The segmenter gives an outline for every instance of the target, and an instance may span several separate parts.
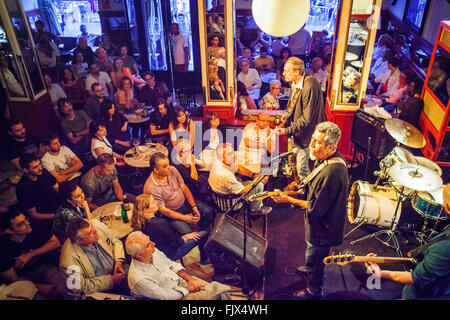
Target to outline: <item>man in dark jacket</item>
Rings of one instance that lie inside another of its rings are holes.
[[[305,178],[309,173],[308,160],[309,150],[308,148],[315,126],[319,123],[326,120],[324,111],[323,94],[320,85],[316,79],[312,77],[305,77],[305,67],[303,61],[295,57],[291,57],[285,64],[283,74],[286,80],[291,82],[292,93],[287,108],[286,113],[283,117],[284,128],[279,129],[279,135],[286,134],[289,138],[289,145],[291,150],[295,146],[299,148],[299,152],[297,153],[296,164],[297,173],[300,179]]]
[[[305,220],[305,240],[307,245],[306,254],[306,266],[298,268],[299,273],[304,274],[307,280],[307,285],[305,289],[294,292],[294,296],[299,299],[320,299],[322,295],[322,289],[325,274],[323,260],[329,253],[331,247],[340,245],[343,241],[343,236],[349,181],[347,167],[344,159],[337,149],[337,144],[341,134],[340,129],[333,122],[324,122],[317,125],[310,142],[310,158],[315,161],[314,171],[310,174],[314,176],[304,188],[306,200],[294,199],[295,192],[274,197],[275,201],[281,203],[291,203],[306,209]]]

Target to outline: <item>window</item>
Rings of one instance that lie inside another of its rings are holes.
[[[407,0],[404,16],[403,20],[415,30],[419,34],[422,32],[426,16],[427,11],[429,6],[429,0]]]

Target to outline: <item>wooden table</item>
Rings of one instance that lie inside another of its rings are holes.
[[[18,182],[19,182],[21,178],[23,173],[15,168],[10,162],[1,159],[0,164],[0,183],[2,184],[1,188],[2,190],[0,194],[0,205],[6,206],[8,207],[17,204],[16,190],[16,186]]]
[[[116,235],[120,239],[125,237],[133,231],[131,225],[131,221],[134,205],[130,202],[130,210],[127,211],[129,222],[124,224],[120,215],[121,213],[121,206],[122,202],[118,201],[117,202],[113,202],[103,205],[91,212],[91,218],[101,221],[111,229]]]
[[[168,149],[161,144],[156,143],[152,143],[148,145],[151,147],[143,146],[137,146],[137,155],[134,151],[134,147],[131,148],[125,153],[124,158],[125,163],[132,167],[141,168],[147,168],[150,166],[149,161],[152,155],[157,152],[161,152],[168,156]]]

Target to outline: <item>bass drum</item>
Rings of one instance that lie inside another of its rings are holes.
[[[393,188],[384,186],[378,186],[376,190],[372,190],[372,185],[364,181],[357,181],[352,185],[348,199],[347,210],[349,222],[353,224],[363,223],[390,228],[394,225],[398,224],[400,218],[402,205],[400,202],[397,214],[396,216],[395,212],[398,201],[398,196],[396,192]]]
[[[424,157],[416,156],[415,159],[418,165],[420,165],[425,167],[436,172],[439,176],[442,176],[442,169],[434,162]]]

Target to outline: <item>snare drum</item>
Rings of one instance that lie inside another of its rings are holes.
[[[372,185],[367,182],[361,181],[355,181],[351,188],[348,200],[347,209],[349,222],[353,224],[361,223],[365,223],[389,228],[399,223],[402,203],[399,204],[397,215],[394,214],[398,203],[398,196],[396,192],[393,188],[384,186],[378,186],[376,191],[372,189]]]
[[[415,159],[417,164],[425,167],[436,172],[439,176],[442,176],[442,169],[434,162],[424,157],[416,156]]]
[[[415,192],[411,199],[412,208],[420,214],[425,218],[428,218],[436,220],[439,219],[444,219],[447,217],[440,217],[443,210],[443,206],[434,200],[433,196],[428,192]]]

